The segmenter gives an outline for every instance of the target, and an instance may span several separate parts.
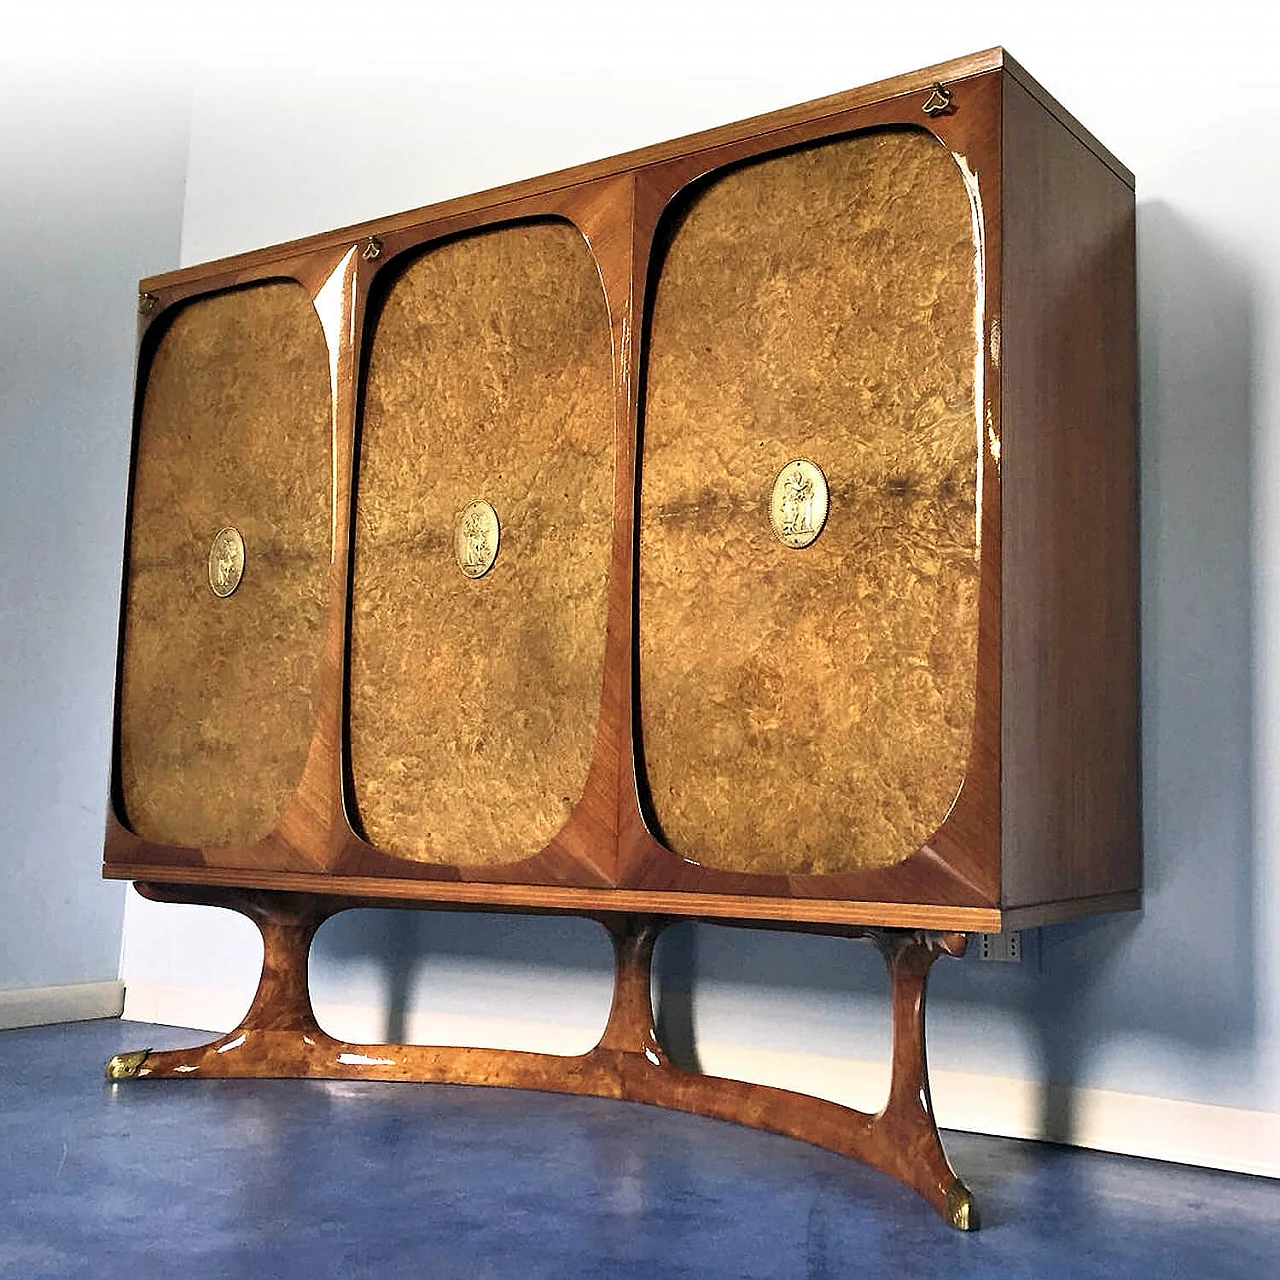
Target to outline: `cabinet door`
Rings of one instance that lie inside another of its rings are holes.
[[[583,237],[565,221],[547,220],[497,227],[427,248],[395,274],[373,317],[365,383],[355,517],[348,739],[355,815],[362,835],[379,850],[417,861],[477,868],[515,862],[540,852],[564,825],[584,792],[600,711],[613,502],[613,382],[607,309],[597,268]]]
[[[943,824],[964,782],[974,728],[978,617],[980,261],[975,212],[962,171],[949,151],[922,129],[898,128],[863,132],[758,160],[712,176],[670,212],[652,300],[642,428],[639,575],[639,685],[641,757],[651,821],[668,847],[702,868],[793,876],[870,871],[904,862]]]
[[[187,846],[251,845],[272,831],[300,781],[314,726],[332,537],[332,439],[329,359],[322,328],[305,289],[291,282],[272,282],[200,298],[177,309],[153,348],[146,370],[135,450],[119,707],[118,781],[126,825],[148,841]]]

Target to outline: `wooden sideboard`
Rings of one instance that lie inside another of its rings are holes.
[[[962,951],[965,932],[1029,927],[1140,903],[1134,177],[1000,49],[881,83],[550,176],[144,281],[106,876],[135,880],[150,898],[224,905],[255,918],[267,942],[262,988],[242,1027],[209,1047],[112,1059],[112,1077],[276,1074],[471,1081],[622,1096],[758,1124],[857,1155],[915,1187],[956,1226],[977,1225],[972,1199],[944,1160],[929,1105],[922,1030],[926,974],[936,955]],[[339,1045],[314,1025],[305,980],[313,930],[337,910],[372,904],[587,914],[611,931],[619,958],[614,1008],[599,1046],[583,1058],[455,1048]],[[655,1036],[647,986],[652,945],[665,920],[682,917],[872,937],[894,980],[894,1085],[876,1117],[786,1091],[713,1079],[672,1067]]]

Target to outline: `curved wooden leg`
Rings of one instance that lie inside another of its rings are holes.
[[[653,949],[667,922],[664,918],[642,915],[596,917],[610,934],[614,949],[614,991],[608,1020],[600,1040],[591,1053],[599,1058],[616,1058],[619,1068],[630,1058],[637,1058],[653,1067],[666,1068],[669,1064],[657,1033],[651,993]]]
[[[137,890],[150,899],[222,907],[250,916],[261,930],[264,946],[263,973],[251,1007],[233,1031],[192,1049],[158,1052],[143,1050],[115,1055],[106,1065],[107,1079],[115,1081],[188,1077],[309,1078],[385,1080],[479,1084],[610,1097],[622,1097],[614,1055],[607,1050],[574,1056],[467,1047],[348,1043],[331,1037],[317,1025],[309,995],[307,962],[312,941],[319,926],[334,914],[354,907],[398,904],[293,893],[138,883]],[[634,965],[619,965],[619,972],[639,972]]]
[[[624,1098],[731,1121],[797,1138],[853,1158],[886,1173],[918,1192],[951,1225],[962,1230],[976,1230],[980,1222],[972,1195],[951,1169],[941,1145],[930,1102],[924,1039],[924,1004],[928,971],[939,954],[961,955],[965,940],[962,934],[935,935],[895,930],[866,930],[883,954],[889,969],[893,1007],[893,1060],[890,1093],[883,1111],[874,1115],[790,1090],[682,1071],[670,1064],[656,1036],[650,996],[650,970],[653,945],[665,922],[642,916],[603,921],[613,934],[617,969],[613,1005],[604,1037],[590,1056],[605,1058],[616,1073]]]
[[[117,1080],[186,1076],[348,1078],[481,1084],[626,1099],[722,1119],[798,1138],[866,1163],[916,1190],[953,1227],[976,1230],[978,1218],[971,1194],[951,1169],[940,1143],[930,1101],[924,1039],[925,991],[929,969],[939,954],[961,954],[965,936],[888,930],[848,930],[849,935],[872,937],[889,966],[893,1007],[893,1065],[889,1099],[876,1116],[791,1090],[682,1071],[671,1064],[656,1033],[650,988],[653,947],[667,920],[647,915],[594,916],[611,934],[615,956],[614,992],[609,1018],[599,1043],[586,1054],[575,1056],[463,1047],[345,1043],[328,1036],[316,1023],[308,993],[307,960],[315,930],[334,913],[362,903],[302,894],[138,885],[149,898],[227,907],[256,921],[265,941],[262,979],[250,1009],[234,1031],[193,1049],[116,1055],[107,1065],[108,1079]]]
[[[202,1046],[161,1052],[143,1050],[115,1055],[105,1066],[109,1080],[156,1078],[190,1075],[213,1077],[260,1075],[301,1076],[325,1073],[315,1070],[324,1051],[337,1045],[316,1024],[309,995],[307,966],[311,944],[318,927],[335,912],[331,901],[309,895],[233,889],[177,887],[137,884],[138,891],[148,899],[222,907],[249,916],[261,930],[264,947],[263,970],[253,1003],[234,1030]]]
[[[880,1148],[885,1152],[885,1171],[917,1190],[953,1226],[961,1230],[977,1230],[980,1220],[972,1194],[951,1168],[941,1145],[932,1108],[925,1043],[925,997],[929,969],[940,954],[962,955],[966,941],[963,934],[932,935],[878,933],[872,934],[888,965],[891,981],[893,1048],[890,1092],[886,1105],[876,1120]]]

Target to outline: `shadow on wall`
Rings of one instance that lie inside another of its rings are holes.
[[[1152,1077],[1145,1085],[1140,1071],[1111,1087],[1213,1101],[1231,1089],[1247,1107],[1255,1039],[1255,939],[1251,905],[1257,876],[1253,840],[1252,745],[1253,734],[1252,562],[1255,341],[1251,282],[1243,269],[1169,205],[1157,201],[1138,207],[1142,507],[1143,749],[1145,907],[1140,917],[1116,917],[1045,930],[1044,972],[1036,1019],[1047,1082],[1095,1084],[1093,1066],[1109,1040],[1124,1038],[1149,1060]],[[1073,1118],[1062,1110],[1061,1092],[1047,1091],[1050,1130],[1069,1137]],[[1168,1072],[1180,1057],[1182,1081]]]
[[[1147,203],[1138,214],[1141,387],[1143,758],[1146,897],[1144,911],[1043,929],[1039,964],[940,963],[931,982],[930,1045],[934,1066],[998,1075],[1034,1074],[1043,1082],[1045,1132],[1068,1141],[1075,1127],[1065,1086],[1082,1086],[1249,1106],[1255,1033],[1251,760],[1252,726],[1251,598],[1252,304],[1248,278],[1167,204]],[[681,1065],[695,1065],[704,1027],[718,1040],[813,1052],[815,1028],[826,1020],[819,1051],[871,1059],[888,1057],[884,966],[871,947],[839,940],[682,923],[665,933],[655,958],[655,1005],[664,1042]],[[598,926],[581,921],[405,912],[358,912],[339,918],[321,932],[312,971],[359,956],[374,961],[384,974],[388,1040],[404,1038],[406,1012],[434,994],[417,986],[425,956],[471,958],[528,972],[534,1002],[539,969],[573,970],[584,985],[609,990],[609,952]],[[830,1026],[832,1007],[849,1011],[843,1025]],[[1001,1047],[1023,1056],[1010,1064]]]
[[[416,1014],[449,1014],[518,1022],[529,1020],[563,1023],[568,1039],[580,1039],[579,1026],[602,1032],[607,1017],[612,987],[612,946],[604,929],[593,921],[576,918],[450,911],[376,909],[346,911],[328,921],[315,936],[310,965],[312,993],[318,1005],[328,1001],[376,1006],[384,1017],[377,1036],[387,1043],[416,1041],[411,1022]],[[357,1038],[345,1028],[329,1026],[322,1014],[321,1021],[331,1033]],[[584,1043],[563,1050],[575,1053],[590,1046]],[[517,1032],[510,1047],[524,1047]]]

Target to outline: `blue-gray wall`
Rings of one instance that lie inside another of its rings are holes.
[[[118,976],[124,890],[98,879],[102,842],[132,384],[137,277],[177,263],[189,119],[187,92],[141,82],[134,72],[0,67],[0,547],[0,905],[0,990],[113,980]]]

